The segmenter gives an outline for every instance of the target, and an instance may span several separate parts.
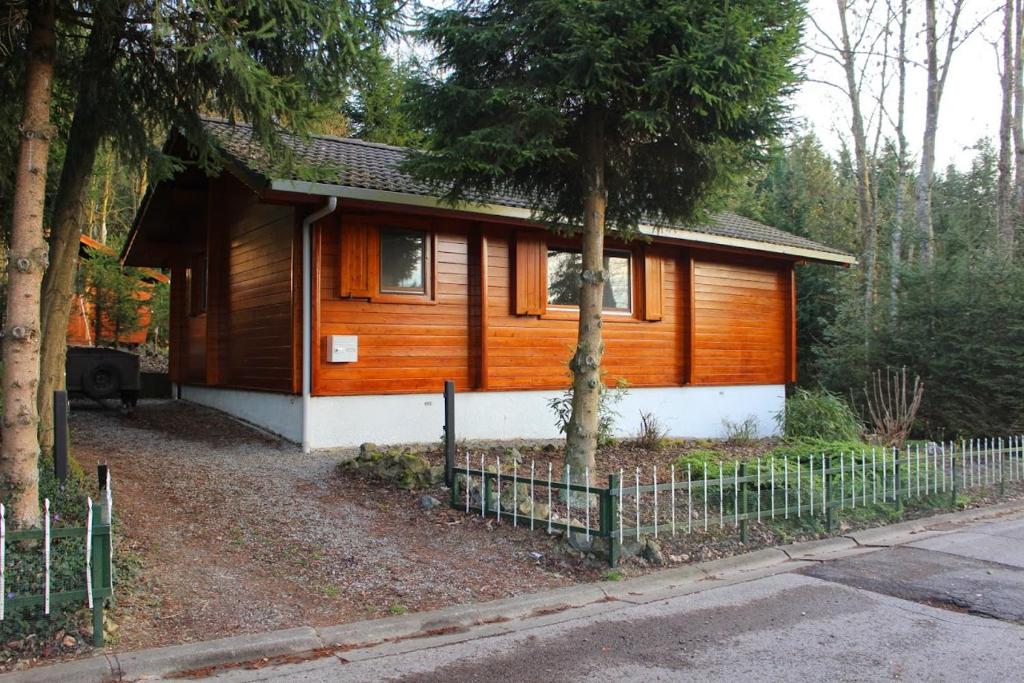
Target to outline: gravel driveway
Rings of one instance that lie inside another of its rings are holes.
[[[334,467],[344,454],[330,451],[305,456],[297,447],[243,426],[221,414],[179,401],[143,402],[130,418],[88,404],[74,405],[71,420],[73,454],[90,474],[98,462],[107,461],[111,467],[116,515],[124,527],[119,550],[128,552],[139,567],[136,579],[121,588],[113,618],[117,625],[115,647],[130,649],[303,625],[323,625],[525,593],[571,583],[590,573],[550,558],[551,542],[542,535],[506,528],[492,529],[492,522],[468,517],[442,507],[426,512],[419,507],[419,494],[394,490],[382,483],[338,477]],[[539,562],[533,553],[546,554]]]

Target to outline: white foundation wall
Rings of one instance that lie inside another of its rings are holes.
[[[198,404],[216,409],[292,441],[300,442],[302,437],[301,430],[302,405],[300,396],[275,393],[183,385],[180,388],[182,399]]]
[[[616,436],[627,437],[638,433],[641,412],[652,413],[672,437],[715,438],[724,436],[724,421],[739,422],[751,417],[756,420],[760,437],[777,433],[775,417],[785,406],[785,385],[752,385],[748,386],[631,388],[616,409],[620,416],[616,424]],[[387,444],[436,442],[442,437],[444,418],[443,395],[428,394],[316,397],[311,398],[310,446],[314,448],[353,446],[366,442]],[[494,391],[456,393],[456,438],[473,440],[561,439],[548,400],[562,395],[562,391]],[[285,432],[250,418],[243,418],[289,438]],[[296,434],[300,415],[296,411]],[[237,411],[225,410],[240,417]]]

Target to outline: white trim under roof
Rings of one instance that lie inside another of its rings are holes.
[[[278,191],[396,204],[429,208],[437,208],[533,221],[534,215],[530,209],[493,204],[468,203],[456,208],[432,196],[370,189],[297,180],[276,179],[271,181],[271,189]],[[678,228],[642,224],[638,227],[642,234],[697,243],[716,245],[777,254],[842,265],[853,265],[857,262],[854,256],[812,249],[711,234]]]

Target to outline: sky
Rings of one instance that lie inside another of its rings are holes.
[[[986,17],[984,24],[967,38],[954,54],[941,104],[936,150],[938,171],[951,162],[962,166],[968,164],[974,153],[971,149],[980,137],[994,137],[998,134],[1001,100],[1001,92],[997,54],[992,42],[1001,39],[1002,15],[987,16],[1002,4],[996,0],[967,0],[962,26],[966,29],[973,27]],[[830,151],[838,151],[844,139],[850,139],[850,104],[844,93],[822,83],[804,82],[794,96],[792,115],[816,133]],[[908,71],[906,130],[908,142],[915,156],[920,148],[924,128],[926,75],[922,66],[909,66]],[[919,0],[910,0],[911,16],[908,31],[908,52],[911,59],[923,62],[925,53],[920,37],[924,18],[923,3]],[[809,0],[808,9],[820,27],[837,39],[839,34],[838,14],[834,0]],[[826,58],[815,56],[807,52],[805,56],[809,61],[806,72],[811,78],[839,82],[843,80],[842,72]],[[809,21],[804,41],[822,47],[828,44]],[[895,118],[895,77],[890,87],[892,117]],[[864,96],[865,117],[871,109],[877,112],[871,97]],[[867,7],[867,0],[851,0],[851,8]],[[876,5],[884,8],[883,1]]]
[[[992,42],[1000,40],[1002,21],[1000,0],[967,0],[959,27],[969,30],[982,23],[957,49],[954,55],[941,104],[936,150],[936,170],[941,171],[949,162],[966,167],[974,155],[973,147],[981,137],[995,138],[998,132],[1001,101],[998,58]],[[830,152],[838,152],[844,139],[850,139],[850,104],[843,93],[827,85],[810,81],[802,84],[792,98],[791,115],[795,122],[812,130]],[[923,66],[909,66],[906,105],[906,133],[912,154],[916,157],[922,141],[925,113],[925,74]],[[923,0],[909,0],[908,58],[922,64],[925,56],[922,38],[924,17]],[[839,26],[836,0],[808,0],[808,10],[820,28],[838,42]],[[801,60],[810,79],[843,82],[842,72],[828,60],[805,51]],[[884,14],[886,5],[885,0],[847,0],[853,13],[872,7],[875,15]],[[878,88],[875,83],[867,85],[863,99],[866,117],[878,116],[878,107],[872,103]],[[811,21],[807,22],[805,44],[823,47],[828,44]],[[893,77],[889,92],[891,117],[895,118],[896,81]],[[451,5],[450,0],[422,0],[423,6],[440,7]],[[937,0],[940,20],[948,16],[942,12],[952,0]],[[406,44],[399,52],[417,51],[422,58],[426,52]],[[882,134],[894,138],[893,127],[886,126]],[[897,27],[892,25],[894,42]]]

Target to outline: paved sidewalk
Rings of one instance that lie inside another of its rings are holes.
[[[439,638],[348,651],[312,661],[254,670],[229,670],[209,679],[222,683],[265,681],[350,681],[389,680],[446,682],[453,681],[647,681],[651,680],[762,681],[821,680],[999,681],[1020,680],[1019,651],[1024,643],[1024,544],[1006,541],[1024,539],[1024,519],[994,523],[898,547],[805,564],[803,569],[642,604],[625,604],[551,624],[528,620],[507,632],[481,633],[470,639]],[[979,538],[1001,544],[1000,562],[991,561]]]
[[[797,544],[651,574],[624,582],[582,585],[518,598],[328,628],[301,628],[171,647],[102,656],[0,676],[0,681],[97,681],[150,679],[186,672],[223,681],[292,680],[366,680],[394,677],[416,680],[534,679],[675,678],[697,675],[713,680],[755,675],[766,681],[800,670],[802,677],[852,678],[1007,679],[1017,675],[1016,658],[1006,655],[1024,645],[1024,630],[1020,626],[905,600],[896,589],[857,585],[857,576],[879,574],[871,568],[899,546],[898,552],[929,553],[941,566],[943,558],[953,558],[944,580],[954,581],[964,571],[975,581],[988,576],[1004,598],[1002,614],[1013,619],[1013,595],[1024,595],[1024,543],[1024,509],[1018,503],[939,516],[812,543]],[[814,576],[822,567],[846,567],[833,576]]]

